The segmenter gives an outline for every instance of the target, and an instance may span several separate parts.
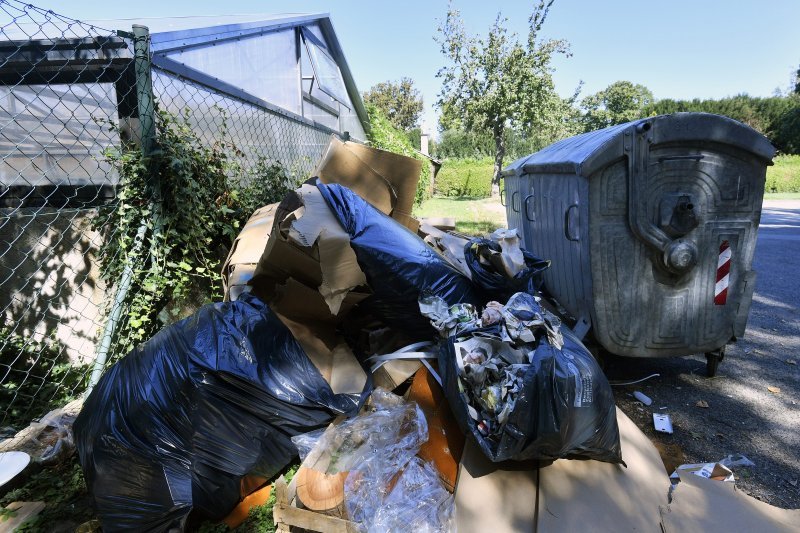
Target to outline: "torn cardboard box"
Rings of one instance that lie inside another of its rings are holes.
[[[366,374],[350,348],[336,331],[337,324],[362,300],[370,294],[364,274],[360,268],[349,238],[314,185],[306,184],[295,191],[290,198],[281,203],[276,222],[250,282],[254,294],[269,304],[290,330],[336,393],[360,392],[366,380]],[[419,369],[419,362],[398,361],[387,365],[374,375],[375,384],[392,390]]]
[[[291,278],[317,291],[321,297],[327,312],[319,307],[318,302],[303,302],[308,307],[315,307],[310,311],[320,317],[326,316],[332,318],[344,313],[367,294],[366,279],[358,264],[356,256],[349,244],[349,238],[314,185],[305,184],[295,191],[299,198],[300,206],[277,223],[257,266],[251,282],[255,294],[272,305],[281,314],[280,302],[275,300],[282,286]],[[347,295],[358,288],[360,293],[349,299]]]
[[[797,532],[800,521],[800,510],[791,510],[781,509],[755,499],[738,490],[734,483],[720,483],[701,476],[689,475],[683,477],[681,482],[672,493],[672,500],[670,504],[661,507],[661,525],[663,533],[674,533],[690,531],[717,532],[749,531],[768,532]]]
[[[224,296],[224,301],[236,300],[240,294],[250,290],[248,283],[252,276],[271,234],[278,203],[274,203],[260,208],[255,211],[233,243],[221,272]]]
[[[346,186],[381,211],[390,216],[414,232],[419,228],[419,222],[411,216],[422,166],[422,162],[415,159],[353,142],[343,142],[333,135],[315,171],[315,175],[325,184],[336,183]]]
[[[719,463],[703,463],[699,464],[685,464],[678,466],[670,476],[671,482],[675,485],[686,478],[689,473],[694,475],[717,481],[733,482],[735,481],[733,473],[729,468]]]

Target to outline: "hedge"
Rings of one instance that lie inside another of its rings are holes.
[[[434,187],[434,194],[441,196],[458,197],[487,197],[491,195],[491,182],[493,171],[493,158],[482,158],[480,159],[448,159],[444,161],[436,177]]]

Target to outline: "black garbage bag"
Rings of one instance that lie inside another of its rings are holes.
[[[485,455],[493,461],[538,459],[543,460],[572,457],[584,457],[612,463],[623,463],[613,395],[609,384],[593,357],[567,327],[559,329],[564,344],[560,349],[543,336],[537,343],[517,345],[503,338],[500,324],[461,333],[442,343],[439,355],[439,367],[446,397],[463,431],[474,438]]]
[[[190,510],[207,519],[223,519],[240,500],[240,479],[248,473],[269,478],[284,468],[298,453],[290,438],[329,423],[334,416],[357,409],[359,395],[335,395],[288,330],[262,301],[246,293],[238,301],[204,306],[193,316],[168,327],[121,359],[105,373],[86,401],[74,425],[75,440],[88,487],[104,530],[165,531],[174,527],[183,528]]]
[[[372,294],[359,304],[361,309],[378,317],[389,327],[400,330],[413,340],[423,340],[435,338],[436,332],[425,317],[419,313],[418,298],[422,292],[443,298],[448,304],[463,303],[480,304],[480,299],[469,279],[459,272],[415,234],[393,219],[384,214],[347,188],[337,184],[325,185],[318,181],[317,186],[351,240],[350,244],[355,252],[360,267],[365,275]]]
[[[478,289],[485,302],[492,300],[504,302],[517,292],[526,292],[530,294],[534,294],[541,289],[543,281],[542,273],[550,266],[550,261],[538,258],[523,248],[522,251],[526,267],[511,278],[494,259],[501,253],[501,246],[496,242],[483,238],[476,238],[469,241],[464,247],[465,261],[472,274],[472,280]]]

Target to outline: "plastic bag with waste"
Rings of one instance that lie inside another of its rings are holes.
[[[505,301],[518,291],[533,294],[542,287],[542,272],[550,266],[550,261],[540,259],[520,247],[516,230],[500,230],[492,233],[489,239],[481,238],[472,239],[464,247],[465,261],[472,274],[472,280],[478,288],[484,301],[492,300]]]
[[[500,311],[501,318],[490,326],[466,331],[443,342],[439,355],[439,366],[445,394],[464,432],[472,434],[482,450],[492,461],[538,459],[545,460],[577,456],[615,463],[622,463],[614,400],[610,386],[595,360],[570,330],[553,321],[529,293],[516,293]]]
[[[381,319],[386,325],[404,332],[412,340],[426,340],[435,336],[435,332],[431,327],[427,319],[419,313],[418,297],[424,293],[441,297],[449,305],[460,303],[480,304],[480,299],[469,279],[428,246],[423,240],[396,221],[382,213],[347,188],[340,185],[316,183],[318,188],[344,229],[350,236],[350,245],[356,254],[359,265],[365,275],[372,294],[360,303],[359,307]]]
[[[376,511],[368,529],[369,533],[380,533],[396,531],[411,531],[418,533],[450,532],[454,530],[454,500],[452,495],[444,488],[436,471],[432,465],[415,456],[407,463],[394,487]]]
[[[432,467],[415,456],[428,437],[428,429],[424,415],[417,405],[382,389],[376,389],[363,412],[355,417],[330,426],[324,430],[294,437],[293,441],[304,458],[301,469],[312,469],[326,476],[328,481],[340,474],[345,474],[343,485],[344,506],[347,518],[358,524],[363,531],[376,532],[407,530],[412,531],[450,531],[453,521],[453,499]],[[305,479],[320,479],[320,476],[306,476]],[[299,471],[296,480],[302,476]]]
[[[291,334],[262,301],[243,293],[236,302],[208,305],[189,318],[169,326],[112,366],[93,389],[74,424],[75,440],[88,487],[105,530],[125,529],[159,531],[183,527],[190,510],[204,518],[221,519],[241,500],[241,480],[246,474],[270,478],[286,466],[297,454],[290,437],[327,425],[336,415],[357,410],[359,395],[335,394]]]

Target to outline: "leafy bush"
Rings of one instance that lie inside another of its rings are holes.
[[[778,96],[765,98],[742,95],[715,100],[679,100],[665,99],[657,101],[644,109],[643,116],[648,116],[681,112],[706,112],[730,117],[748,125],[767,136],[782,152],[791,154],[800,152],[800,98],[796,96],[782,97]]]
[[[765,188],[765,192],[770,193],[800,193],[800,155],[781,155],[775,158],[773,166],[767,168],[767,172]]]
[[[106,158],[117,170],[120,176],[118,203],[97,219],[97,230],[103,232],[106,239],[100,251],[102,277],[112,286],[119,283],[128,264],[132,267],[131,287],[122,306],[127,311],[116,329],[112,355],[118,357],[125,354],[137,344],[148,339],[164,325],[193,311],[192,307],[221,298],[218,269],[243,224],[257,207],[280,199],[294,184],[278,162],[261,157],[251,169],[244,169],[241,162],[244,154],[227,138],[224,124],[219,138],[211,146],[202,141],[190,126],[188,109],[182,118],[158,109],[156,114],[157,148],[147,161],[138,148],[106,151]]]
[[[367,109],[370,119],[371,130],[368,136],[369,143],[376,148],[411,157],[421,161],[422,165],[420,180],[417,188],[415,202],[418,205],[430,196],[431,172],[429,159],[420,153],[416,148],[412,146],[406,133],[393,127],[386,117],[373,105],[367,105]]]
[[[436,177],[434,189],[434,193],[441,196],[458,197],[486,197],[491,196],[491,181],[493,173],[493,160],[489,156],[479,159],[448,159],[444,161]]]

